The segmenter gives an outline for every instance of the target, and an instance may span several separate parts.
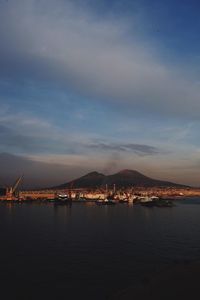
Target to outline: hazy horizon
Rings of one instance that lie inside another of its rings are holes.
[[[137,0],[133,1],[105,0],[40,0],[0,1],[0,140],[0,186],[6,182],[10,184],[15,178],[23,173],[26,186],[49,186],[63,183],[92,171],[98,171],[104,173],[113,173],[123,169],[133,169],[153,178],[199,187],[200,149],[199,134],[200,90],[199,79],[200,75],[199,53],[200,47],[199,36],[200,22],[198,13],[200,4],[195,1],[179,1]]]
[[[149,170],[144,171],[128,167],[127,168],[119,167],[119,164],[114,163],[114,161],[111,161],[106,164],[106,161],[103,169],[101,166],[92,168],[82,168],[69,165],[66,165],[33,160],[22,156],[18,156],[6,153],[0,153],[0,164],[4,172],[0,172],[0,187],[12,186],[16,180],[19,176],[23,175],[23,179],[21,183],[21,189],[29,189],[46,188],[61,185],[71,181],[92,172],[97,172],[106,175],[111,175],[120,172],[124,170],[129,170],[136,171],[144,175],[153,179],[165,181],[186,185],[189,185],[182,182],[178,182],[169,178],[160,177],[152,176],[153,170],[147,171]],[[189,186],[198,187],[200,186],[190,185]],[[11,174],[10,169],[14,169]]]

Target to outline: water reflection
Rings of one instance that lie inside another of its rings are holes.
[[[65,230],[70,223],[71,222],[72,212],[72,206],[69,202],[68,204],[62,205],[52,204],[52,208],[54,216],[54,226],[56,231],[61,230],[61,231]]]

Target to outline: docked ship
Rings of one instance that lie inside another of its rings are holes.
[[[99,205],[115,205],[116,203],[116,201],[111,199],[107,199],[107,198],[104,200],[100,199],[95,201],[96,204]]]
[[[58,196],[54,199],[54,203],[57,204],[69,204],[67,203],[71,204],[72,202],[71,196],[70,198],[67,194],[60,194],[62,193],[56,195]]]
[[[98,205],[114,205],[116,204],[116,200],[114,199],[114,195],[109,195],[104,199],[99,199],[94,202]]]
[[[147,196],[143,197],[140,197],[140,203],[142,206],[155,207],[173,207],[174,205],[172,201],[164,199],[160,199],[159,197],[155,196]]]
[[[154,199],[154,197],[144,196],[145,197],[140,197],[139,200],[141,205],[144,206],[148,206],[152,207],[150,206],[155,206],[155,202],[159,200],[158,199]]]

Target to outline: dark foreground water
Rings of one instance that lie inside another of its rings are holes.
[[[122,204],[114,206],[97,206],[93,204],[76,203],[71,206],[55,206],[51,204],[0,204],[0,291],[1,299],[99,299],[108,299],[112,295],[129,286],[143,282],[161,270],[178,263],[200,260],[200,199],[178,201],[176,207],[170,208],[152,208]]]

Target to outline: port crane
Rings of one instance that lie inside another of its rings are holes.
[[[6,199],[9,200],[15,200],[16,198],[15,191],[16,193],[17,188],[22,180],[23,176],[22,174],[16,181],[13,186],[10,187],[6,189]]]

